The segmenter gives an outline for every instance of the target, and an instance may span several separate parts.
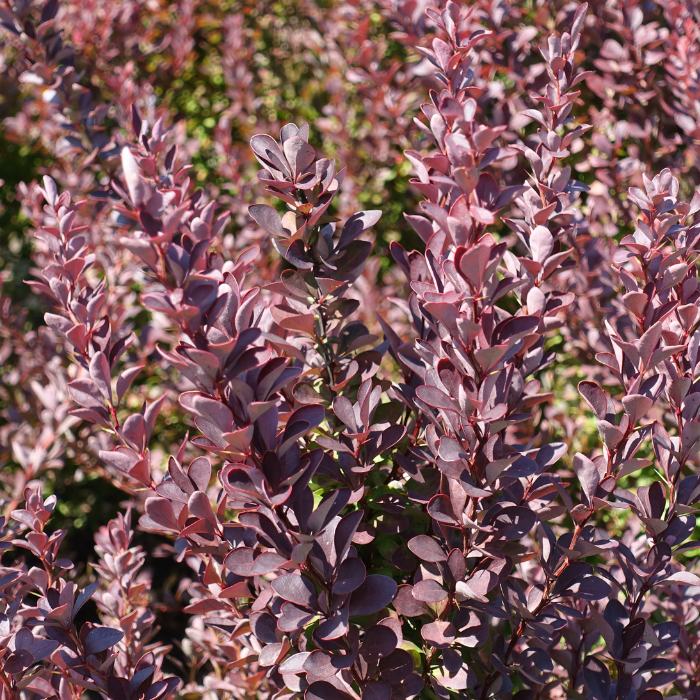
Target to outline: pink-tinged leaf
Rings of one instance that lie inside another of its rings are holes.
[[[151,497],[146,499],[145,507],[146,513],[140,520],[141,525],[150,530],[161,530],[179,532],[180,530],[175,513],[170,502],[164,498],[156,497]],[[147,521],[143,519],[147,517]]]
[[[349,632],[349,606],[345,604],[324,621],[320,623],[315,632],[317,637],[325,641],[334,640],[344,636]]]
[[[55,314],[47,313],[44,315],[44,319],[48,327],[57,332],[65,335],[72,328],[73,324],[67,319]]]
[[[9,674],[17,674],[21,673],[31,665],[34,663],[34,656],[26,649],[16,649],[14,652],[9,654],[3,661],[3,670]]]
[[[82,409],[75,409],[70,411],[70,415],[74,416],[82,420],[104,426],[104,427],[111,428],[109,421],[107,419],[108,415],[105,409],[89,409],[86,408]]]
[[[376,224],[379,220],[382,214],[382,210],[369,210],[359,212],[350,217],[344,224],[337,246],[338,249],[343,249],[360,235]]]
[[[269,667],[275,665],[284,656],[285,650],[285,645],[279,641],[275,643],[264,646],[260,652],[258,659],[258,663],[263,667]]]
[[[588,7],[588,2],[581,4],[576,10],[572,24],[571,35],[574,40],[578,39],[579,36],[584,25],[585,17]]]
[[[412,595],[417,600],[429,604],[433,604],[438,603],[446,599],[448,595],[446,590],[436,581],[431,579],[425,579],[415,584],[413,588]]]
[[[367,663],[373,664],[394,651],[401,642],[393,625],[385,624],[376,624],[367,629],[359,653]],[[400,635],[400,625],[397,625],[398,631]]]
[[[58,192],[57,187],[54,180],[50,176],[46,175],[43,178],[44,189],[43,189],[47,203],[54,208],[58,198]]]
[[[447,561],[447,556],[442,547],[432,538],[426,535],[419,535],[408,541],[408,548],[421,560],[433,563]]]
[[[252,575],[252,567],[255,560],[255,550],[248,547],[239,547],[229,552],[224,561],[224,566],[233,573],[239,576],[248,577]]]
[[[547,126],[544,117],[538,110],[531,109],[527,109],[519,112],[520,115],[528,117],[537,121],[541,124],[546,127]]]
[[[274,552],[264,552],[258,556],[252,567],[252,575],[266,575],[276,570],[287,563],[288,560],[284,557]]]
[[[405,617],[417,617],[423,615],[430,615],[432,610],[424,603],[415,599],[412,594],[413,586],[409,585],[400,585],[392,604],[399,614]]]
[[[333,401],[333,409],[337,417],[344,423],[351,433],[355,434],[359,432],[359,428],[352,403],[345,397],[336,397]]]
[[[583,665],[583,678],[592,700],[608,700],[610,695],[611,683],[611,679],[609,671],[606,665],[600,660],[592,656],[587,656]]]
[[[629,417],[631,425],[635,425],[639,419],[645,416],[653,405],[653,400],[649,397],[637,394],[632,394],[627,396],[623,397],[622,402],[625,411]]]
[[[91,360],[89,368],[91,377],[97,386],[100,392],[111,405],[112,399],[110,367],[106,357],[102,351],[96,353]]]
[[[279,669],[280,673],[297,675],[303,672],[303,665],[311,652],[299,652],[290,656],[281,663]]]
[[[469,212],[473,219],[484,225],[489,225],[494,223],[495,219],[494,214],[487,209],[474,205],[469,205]]]
[[[158,251],[155,245],[144,239],[121,237],[120,244],[125,248],[137,256],[149,267],[153,270],[157,269],[158,263]]]
[[[150,189],[141,174],[135,159],[128,147],[123,147],[121,154],[122,164],[124,175],[131,200],[136,208],[140,207],[150,198]]]
[[[484,281],[484,274],[488,265],[492,247],[485,243],[482,243],[472,248],[468,249],[462,247],[458,248],[455,254],[455,266],[475,291],[479,291]]]
[[[114,451],[99,451],[100,458],[106,463],[121,472],[128,474],[133,467],[139,462],[140,458],[138,454],[129,448],[124,447],[120,447]]]
[[[442,391],[436,387],[428,385],[421,385],[416,390],[417,397],[433,408],[449,410],[459,412],[455,401]]]
[[[277,622],[272,614],[265,612],[256,612],[250,614],[250,628],[252,633],[264,644],[273,644],[278,641],[277,636]]]
[[[303,666],[305,671],[309,674],[318,678],[330,678],[337,675],[338,670],[333,664],[333,656],[326,652],[321,650],[314,650],[305,661]]]
[[[215,529],[218,525],[218,521],[215,515],[208,497],[203,491],[196,491],[189,497],[188,506],[190,513],[194,516],[205,520],[211,524]]]
[[[672,574],[664,579],[664,583],[678,583],[683,585],[700,586],[700,576],[688,571],[679,571]]]
[[[250,141],[251,147],[256,156],[264,167],[270,165],[276,170],[285,175],[291,175],[288,165],[276,141],[269,135],[264,134],[253,136]]]
[[[337,560],[344,561],[353,540],[353,538],[364,516],[364,511],[358,510],[343,516],[336,526],[334,540]]]
[[[456,635],[456,630],[453,624],[447,621],[437,621],[424,625],[421,629],[421,635],[426,642],[439,649],[444,649],[449,647],[455,639]]]
[[[48,681],[35,675],[27,684],[22,686],[26,690],[34,691],[39,697],[50,697],[55,694],[55,690]]]
[[[88,600],[90,599],[97,589],[99,585],[97,581],[87,586],[80,592],[76,599],[75,603],[73,607],[73,615],[74,619],[77,613]]]
[[[118,378],[116,386],[117,402],[120,403],[126,393],[134,380],[143,369],[143,365],[136,365],[138,366],[131,367],[123,371]]]
[[[68,391],[74,400],[81,406],[88,408],[104,408],[104,398],[97,385],[92,379],[85,378],[81,378],[68,383],[67,387]]]
[[[312,314],[297,314],[299,315],[289,316],[281,320],[279,324],[281,327],[287,330],[298,331],[314,337],[315,335],[315,323],[316,317]]]
[[[198,457],[192,461],[188,468],[188,475],[199,491],[206,491],[210,481],[212,472],[210,460],[205,457]]]
[[[203,599],[190,604],[183,609],[183,612],[190,614],[202,614],[219,610],[227,609],[228,606],[222,601],[215,599]]]
[[[213,423],[219,427],[224,432],[231,432],[233,428],[233,416],[229,408],[218,401],[212,399],[205,395],[198,392],[184,392],[179,399],[179,403],[186,411]]]
[[[440,438],[439,447],[439,456],[446,461],[454,461],[468,458],[469,455],[462,445],[454,438],[449,436],[444,436]]]
[[[532,232],[530,238],[530,244],[533,256],[533,260],[542,264],[549,256],[553,250],[554,239],[550,231],[545,226],[537,226]]]

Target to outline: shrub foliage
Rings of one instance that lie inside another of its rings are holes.
[[[695,521],[700,502],[700,148],[700,26],[695,2],[476,2],[465,4],[388,0],[265,2],[20,0],[0,7],[3,164],[1,345],[0,700],[156,699],[387,700],[474,698],[633,700],[700,697],[700,538]]]

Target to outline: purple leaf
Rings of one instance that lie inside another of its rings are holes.
[[[379,663],[379,669],[382,679],[390,683],[399,683],[409,676],[412,672],[414,668],[414,664],[413,659],[410,653],[402,649],[396,649],[390,654],[382,658]]]
[[[85,378],[81,378],[68,383],[67,388],[73,399],[80,405],[86,408],[104,408],[104,398],[96,383],[91,379]]]
[[[397,648],[399,640],[396,634],[390,627],[380,624],[371,627],[367,630],[361,647],[358,653],[369,663],[376,663],[383,657],[387,656]]]
[[[442,391],[436,387],[427,385],[417,387],[416,392],[417,397],[433,408],[444,409],[459,412],[455,401],[454,401]]]
[[[124,636],[123,632],[116,629],[105,627],[96,627],[89,632],[85,640],[84,647],[86,655],[96,654],[112,647],[118,643]]]
[[[397,585],[391,578],[381,575],[369,575],[358,589],[353,592],[350,600],[350,613],[351,617],[357,617],[372,614],[379,611],[388,605],[393,599],[397,590]]]
[[[317,613],[308,611],[300,608],[292,603],[284,603],[281,608],[282,614],[277,623],[281,632],[293,632],[305,626],[315,618]]]
[[[430,604],[438,603],[446,599],[448,595],[446,590],[436,581],[431,579],[425,579],[415,584],[412,593],[414,598],[419,601]]]
[[[341,563],[337,570],[336,578],[332,588],[334,595],[346,595],[357,589],[363,582],[366,576],[366,567],[359,558],[353,557],[347,559]]]
[[[319,650],[315,650],[308,656],[303,665],[304,670],[309,674],[318,678],[327,678],[335,676],[338,671],[332,663],[333,657],[325,651]]]
[[[315,150],[302,138],[295,136],[285,141],[283,145],[284,154],[290,166],[295,179],[308,168],[314,160],[315,156]]]
[[[616,412],[611,398],[598,384],[592,381],[583,381],[579,383],[578,388],[580,393],[592,409],[598,420],[606,420],[610,422],[614,422]]]
[[[339,250],[345,247],[365,231],[375,225],[380,218],[382,214],[381,210],[370,210],[356,213],[348,219],[343,227],[337,246]]]
[[[454,513],[450,499],[446,494],[438,494],[432,498],[428,505],[428,513],[437,521],[455,527],[461,526]]]
[[[583,666],[583,676],[585,684],[589,691],[589,696],[594,700],[609,700],[611,685],[611,678],[607,666],[595,657],[589,656],[585,659]]]
[[[392,604],[399,614],[405,617],[418,617],[421,615],[430,615],[432,610],[424,603],[415,599],[412,594],[413,586],[409,585],[400,585]]]
[[[423,639],[433,646],[440,649],[450,647],[456,636],[456,630],[453,624],[447,621],[436,621],[425,625],[421,629],[421,635]]]
[[[583,491],[590,503],[600,483],[600,474],[595,464],[589,459],[580,453],[578,453],[574,456],[573,465],[574,469],[582,487]]]
[[[424,561],[436,563],[448,560],[447,556],[441,546],[433,539],[426,535],[420,535],[409,540],[408,547],[418,558]]]
[[[100,392],[109,403],[112,404],[112,396],[109,364],[104,353],[100,351],[96,353],[91,360],[89,368],[90,375],[97,386]]]
[[[537,226],[532,232],[530,238],[530,244],[534,261],[542,263],[549,257],[553,250],[554,239],[550,231],[545,226]]]
[[[258,225],[266,231],[282,238],[287,238],[289,234],[284,228],[281,217],[278,213],[272,206],[264,204],[249,205],[248,212]]]
[[[283,599],[292,603],[309,608],[315,609],[317,597],[315,589],[311,582],[302,575],[290,574],[285,574],[272,581],[272,588],[277,595]]]
[[[352,696],[340,690],[326,681],[316,681],[309,686],[305,695],[305,700],[353,700]]]
[[[391,700],[392,694],[392,690],[390,684],[384,680],[377,681],[371,681],[364,686],[362,694],[362,700]]]
[[[10,674],[15,674],[23,672],[27,668],[34,663],[35,659],[30,651],[26,649],[17,649],[9,655],[3,663],[3,667],[4,671]],[[51,643],[56,644],[56,642]]]
[[[135,159],[128,147],[124,147],[121,152],[122,166],[131,201],[137,209],[142,206],[150,196],[150,189],[141,174]]]

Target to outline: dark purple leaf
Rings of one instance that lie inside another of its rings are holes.
[[[286,601],[309,608],[314,609],[316,605],[317,598],[315,589],[313,585],[308,579],[301,575],[291,574],[285,574],[272,581],[272,588],[276,594]]]
[[[357,589],[365,579],[366,575],[366,567],[359,558],[353,557],[347,559],[341,563],[337,570],[336,578],[332,589],[334,594],[339,595],[346,595]]]
[[[120,630],[106,627],[96,627],[89,632],[85,640],[84,647],[86,655],[95,654],[106,650],[114,646],[124,637],[124,633]]]
[[[397,590],[397,585],[391,578],[381,575],[369,575],[357,590],[353,591],[350,601],[350,613],[351,617],[355,617],[367,615],[377,612],[387,606],[393,599]]]
[[[397,649],[390,654],[382,658],[379,663],[379,670],[382,678],[391,684],[401,682],[411,674],[414,668],[413,659],[409,652],[402,649]]]
[[[316,681],[309,686],[305,695],[305,700],[353,700],[352,696],[340,690],[326,681]]]
[[[371,681],[364,686],[362,694],[362,700],[391,700],[392,693],[390,684],[384,680],[380,680],[378,681]]]
[[[609,700],[611,685],[611,681],[610,674],[606,665],[596,657],[588,656],[585,660],[583,666],[583,675],[586,686],[588,688],[590,696],[594,700]]]

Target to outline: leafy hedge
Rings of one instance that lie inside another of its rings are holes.
[[[0,698],[219,699],[393,700],[503,697],[647,700],[700,697],[700,540],[696,524],[700,487],[699,103],[700,27],[693,2],[441,3],[389,0],[262,2],[96,0],[88,3],[24,1],[1,7],[1,150],[0,451],[3,518],[0,525]]]

